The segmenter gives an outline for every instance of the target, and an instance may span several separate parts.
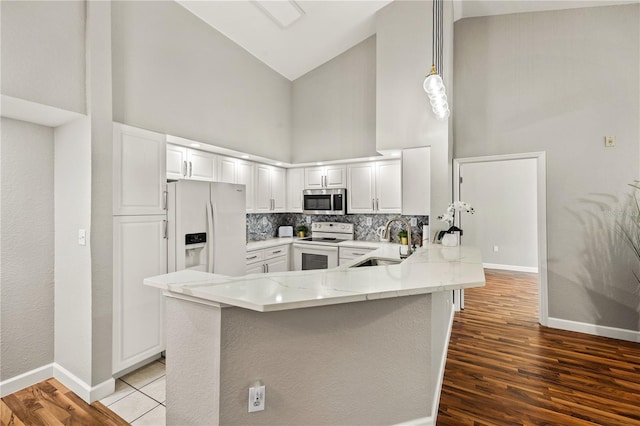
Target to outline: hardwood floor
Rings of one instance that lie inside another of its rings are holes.
[[[74,425],[108,425],[117,426],[129,424],[100,403],[88,404],[55,379],[50,379],[4,397],[0,401],[0,425],[5,426]]]
[[[486,270],[487,287],[465,290],[465,311],[456,314],[448,354],[437,425],[640,425],[640,344],[541,327],[538,323],[536,275],[492,270]]]

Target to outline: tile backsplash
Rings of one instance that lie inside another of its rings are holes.
[[[389,219],[400,216],[396,214],[389,215],[373,214],[350,214],[341,216],[327,215],[309,215],[298,213],[268,213],[266,214],[247,214],[246,218],[248,241],[254,241],[277,237],[278,226],[293,226],[295,231],[295,226],[306,225],[310,230],[310,222],[337,222],[354,223],[355,240],[377,241],[376,228],[384,226]],[[422,225],[429,225],[429,216],[401,216],[409,221],[412,217],[417,219],[417,226],[412,227],[412,238],[414,243],[419,245],[422,237]],[[392,241],[398,242],[397,232],[402,228],[401,223],[395,221],[391,226]],[[371,218],[372,224],[367,226],[367,218]],[[307,222],[308,217],[311,221]]]

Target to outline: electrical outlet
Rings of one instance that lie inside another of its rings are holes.
[[[499,247],[496,245],[494,245],[493,248],[493,252],[497,252],[499,251]]]
[[[371,217],[367,217],[366,220],[366,225],[368,226],[372,226],[372,219]]]
[[[410,219],[410,225],[413,226],[417,226],[417,217],[416,219],[415,217]]]
[[[86,230],[84,229],[79,229],[78,234],[78,243],[79,245],[86,246]]]
[[[249,387],[248,412],[252,412],[263,411],[265,408],[265,385]]]
[[[605,147],[615,147],[615,137],[613,136],[605,136]]]
[[[310,216],[306,216],[306,223],[309,223],[307,224],[311,223],[311,218]]]

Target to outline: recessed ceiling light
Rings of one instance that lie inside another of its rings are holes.
[[[292,0],[284,1],[271,1],[258,0],[251,2],[256,6],[279,26],[284,29],[289,27],[292,25],[304,15],[304,12],[296,2]]]
[[[320,165],[319,166],[324,164],[321,162],[317,162],[316,165]]]
[[[279,166],[283,165],[282,164],[281,162],[278,162],[274,165]]]
[[[400,153],[398,152],[394,152],[390,154],[393,156],[400,156]]]
[[[371,161],[375,160],[375,157],[369,157],[368,160]]]
[[[191,148],[192,147],[196,147],[196,148],[201,146],[201,144],[197,143],[190,143]]]
[[[241,158],[246,159],[250,158],[250,156],[248,155],[242,155]]]

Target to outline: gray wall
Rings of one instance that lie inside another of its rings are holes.
[[[438,293],[275,312],[262,313],[236,308],[220,308],[166,297],[167,314],[172,320],[167,329],[167,424],[196,425],[219,423],[227,425],[274,424],[284,425],[321,424],[392,424],[430,416],[433,399],[433,378],[437,378],[452,306],[450,296]],[[266,386],[265,411],[247,413],[248,388],[259,380]]]
[[[55,198],[55,361],[86,383],[91,383],[91,338],[92,334],[91,313],[91,212],[91,165],[90,118],[82,118],[70,123],[56,128],[54,132],[55,142],[55,174],[54,178]],[[78,244],[78,229],[85,229],[88,234],[88,245],[82,246]]]
[[[377,155],[375,142],[376,110],[376,37],[372,36],[338,56],[295,80],[292,86],[292,161],[299,163],[323,160],[333,160],[351,158],[359,158]]]
[[[85,113],[85,51],[84,47],[85,23],[85,3],[81,1],[2,1],[0,5],[2,9],[1,36],[2,44],[1,79],[1,90],[2,94],[81,113]]]
[[[53,362],[54,310],[54,203],[53,196],[54,158],[53,129],[20,121],[2,118],[0,133],[0,183],[1,251],[0,260],[0,382]]]
[[[547,152],[547,214],[549,317],[639,331],[637,283],[631,273],[627,246],[616,236],[613,220],[628,183],[639,176],[639,145],[640,5],[627,5],[463,19],[455,23],[455,93],[454,126],[456,158],[498,154],[540,151]],[[616,148],[604,148],[604,135],[616,135]]]
[[[433,217],[443,214],[452,199],[451,169],[452,145],[451,119],[446,122],[437,121],[431,109],[428,97],[422,88],[424,78],[431,70],[432,16],[432,1],[418,1],[396,0],[379,11],[376,17],[377,37],[376,90],[376,150],[388,150],[424,146],[430,146],[431,199],[430,212]],[[452,2],[446,1],[444,5],[444,77],[448,98],[453,96],[452,60],[453,26]],[[446,226],[441,222],[433,221],[430,233],[434,233]]]
[[[115,1],[112,8],[113,76],[113,117],[116,121],[265,157],[290,162],[291,96],[291,83],[175,2],[169,1],[130,2]]]

